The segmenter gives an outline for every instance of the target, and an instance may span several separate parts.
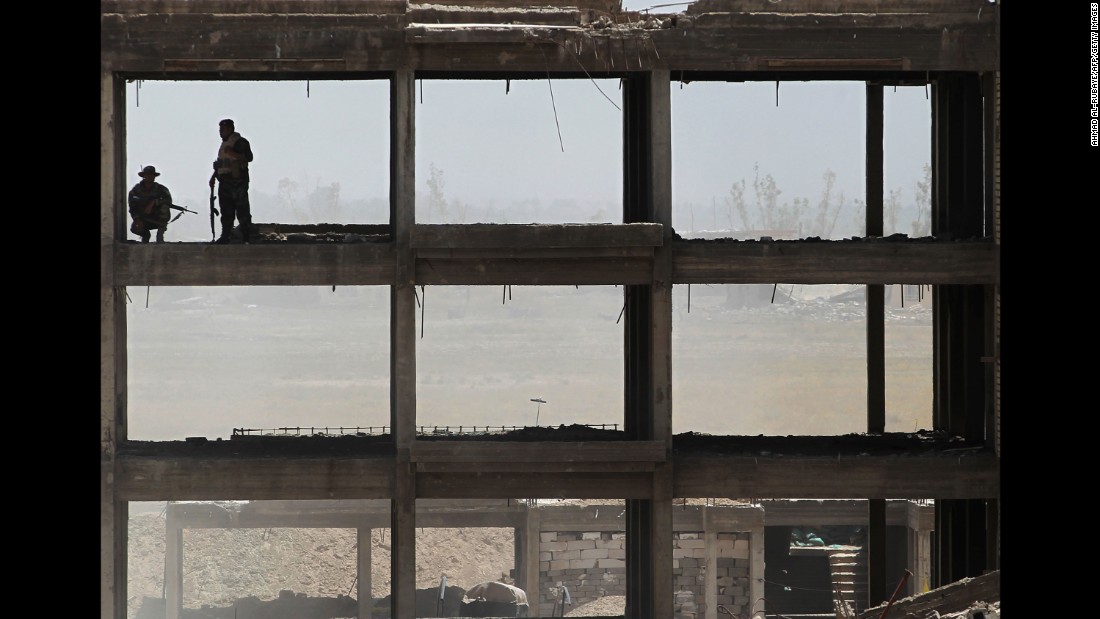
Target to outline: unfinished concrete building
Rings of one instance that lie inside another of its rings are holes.
[[[429,6],[389,0],[101,0],[101,618],[127,617],[127,509],[136,501],[386,501],[393,548],[391,617],[414,617],[417,500],[580,498],[625,500],[625,616],[638,619],[675,617],[673,557],[677,500],[717,497],[848,499],[866,504],[866,608],[889,600],[886,556],[888,499],[934,499],[934,536],[928,540],[933,589],[1000,569],[999,123],[1000,3],[983,0],[698,0],[676,12],[630,12],[607,0],[522,5],[504,0]],[[389,221],[361,223],[376,239],[369,243],[138,244],[126,242],[125,83],[134,80],[327,80],[384,80],[390,91]],[[316,437],[293,442],[133,442],[128,436],[126,289],[135,286],[388,286],[390,307],[390,419],[387,433],[357,440]],[[843,239],[685,241],[672,227],[670,91],[677,82],[852,80],[866,84],[866,237]],[[623,403],[621,430],[586,433],[517,432],[487,439],[426,437],[417,430],[417,286],[622,285]],[[415,83],[421,79],[589,79],[595,74],[622,80],[622,223],[557,225],[423,224],[415,218]],[[672,428],[672,286],[679,284],[774,284],[858,284],[866,287],[866,430],[860,436],[741,436],[681,436]],[[883,288],[896,284],[929,286],[933,307],[933,438],[885,433]],[[931,96],[931,235],[920,239],[883,238],[883,90],[896,85],[924,85]],[[517,565],[517,582],[537,590],[537,561]],[[516,542],[537,557],[539,536],[519,533]]]

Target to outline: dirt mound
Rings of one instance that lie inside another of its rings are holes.
[[[622,617],[625,612],[625,596],[606,596],[599,599],[573,608],[565,613],[564,617]]]
[[[290,595],[317,598],[359,597],[356,571],[357,541],[354,529],[188,529],[184,532],[183,573],[184,608],[229,607],[249,597],[264,603]],[[438,590],[442,577],[446,575],[448,588],[460,587],[462,591],[484,581],[507,581],[514,564],[513,530],[501,528],[417,528],[416,588]],[[132,515],[129,521],[128,598],[128,618],[137,619],[145,598],[164,599],[165,527],[163,511]],[[378,601],[391,594],[389,530],[374,530],[371,537],[371,596]]]

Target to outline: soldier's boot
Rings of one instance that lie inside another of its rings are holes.
[[[249,244],[251,243],[250,225],[241,225],[240,228],[243,244]]]
[[[156,242],[159,243],[163,243],[164,241],[164,229],[158,229],[157,231],[156,238]]]
[[[224,226],[223,224],[221,234],[215,242],[217,244],[228,244],[231,242],[232,234],[232,228]]]
[[[150,233],[147,231],[143,230],[141,233],[141,243],[148,243],[150,240]]]

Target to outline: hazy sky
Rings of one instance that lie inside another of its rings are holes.
[[[299,202],[314,188],[339,184],[341,202],[388,198],[389,186],[388,81],[195,82],[147,80],[127,84],[127,188],[140,180],[137,173],[145,165],[156,165],[176,202],[201,212],[201,216],[185,215],[170,227],[169,241],[209,240],[208,181],[218,144],[218,120],[233,117],[239,132],[251,141],[256,159],[251,165],[254,222],[276,221],[264,210],[261,195],[278,196],[281,180],[296,182]],[[621,95],[618,79],[511,81],[507,93],[505,81],[418,81],[416,88],[417,203],[423,203],[432,166],[443,174],[445,199],[471,205],[472,210],[538,200],[538,221],[621,221]],[[674,84],[671,89],[674,226],[687,228],[689,210],[723,203],[732,183],[744,179],[751,188],[755,165],[776,179],[783,201],[804,197],[815,205],[824,187],[822,177],[827,169],[836,173],[836,187],[850,201],[864,198],[865,85],[861,82],[781,82],[777,98],[775,82]],[[886,88],[886,187],[903,189],[903,202],[908,202],[930,154],[929,100],[923,87]],[[587,206],[585,218],[554,213],[552,204],[562,199]],[[341,223],[385,223],[372,215],[351,213]],[[695,220],[696,228],[711,224]]]

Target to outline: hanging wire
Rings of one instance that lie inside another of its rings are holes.
[[[558,117],[556,109],[556,104],[553,93],[552,84],[548,67],[548,63],[544,52],[542,52],[544,60],[544,63],[547,67],[547,71],[546,72],[554,116],[555,124],[557,128],[557,134],[559,138],[559,142],[562,152],[564,152],[564,145],[562,139]]]
[[[553,92],[549,72],[547,72],[547,76],[554,115],[555,123],[557,130],[561,151],[564,152],[564,146],[560,130],[560,125],[556,109],[556,104],[554,100]]]
[[[578,55],[560,42],[554,40],[554,42],[567,51],[571,53],[573,58],[578,64],[582,70],[601,94],[619,111],[621,111],[621,107],[605,93],[594,79],[580,60]],[[593,41],[594,54],[598,57],[597,47]],[[620,90],[621,88],[621,79],[620,81]],[[544,58],[545,60],[545,53],[543,53]]]

